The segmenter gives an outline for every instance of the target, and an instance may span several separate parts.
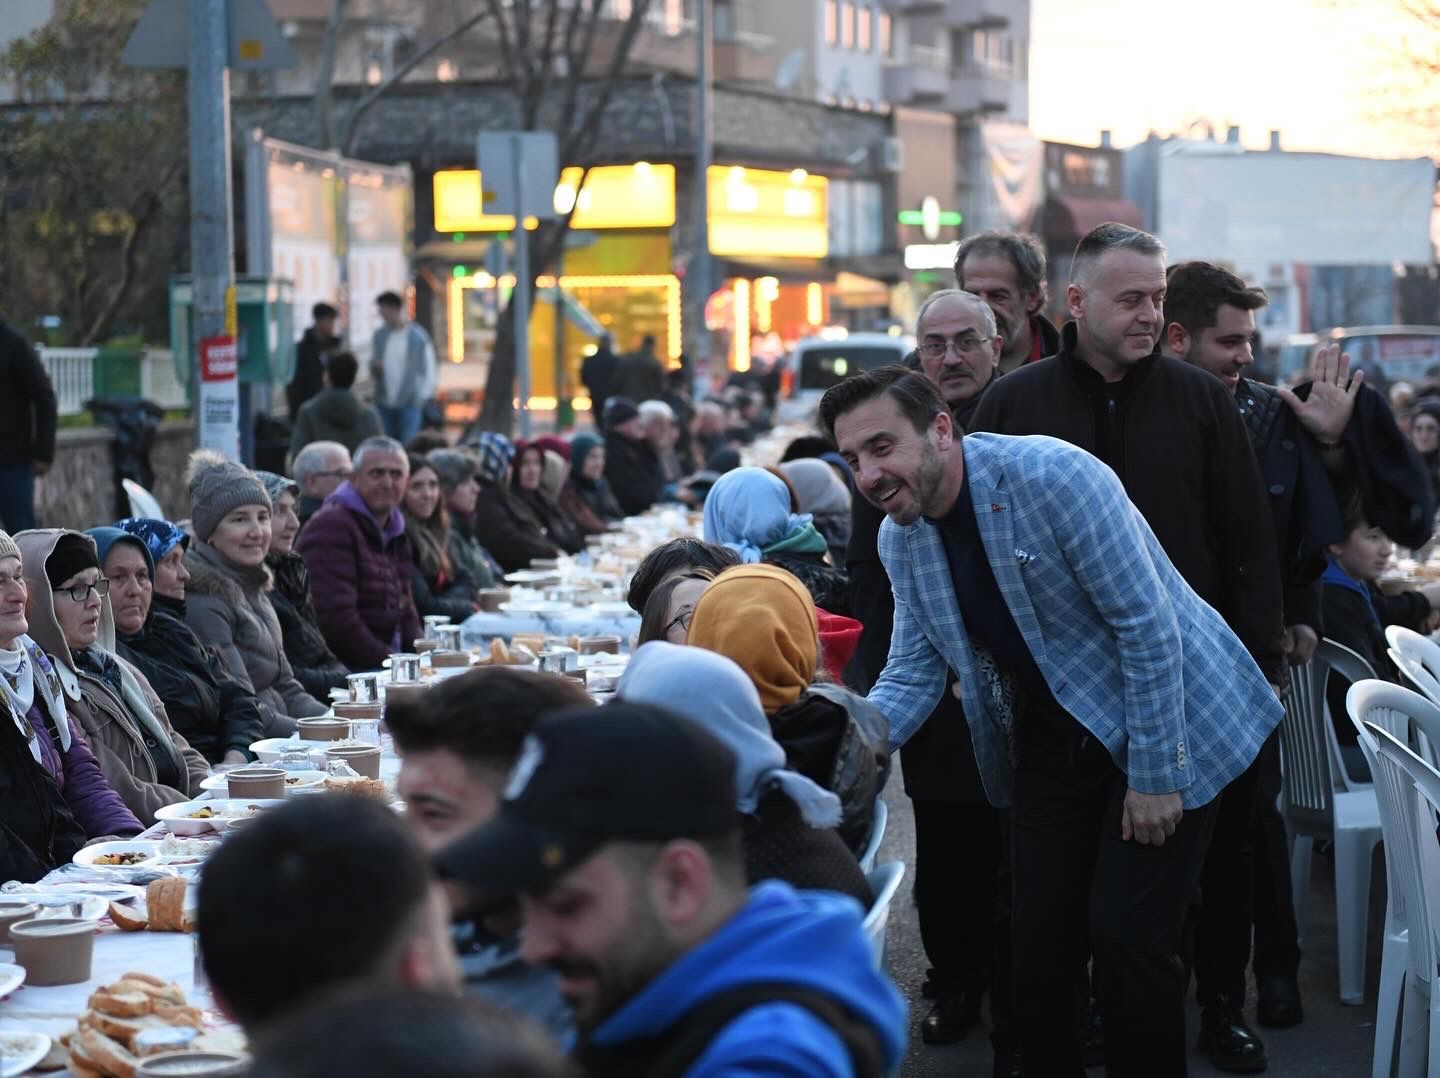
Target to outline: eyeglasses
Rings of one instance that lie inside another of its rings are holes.
[[[966,332],[950,338],[940,337],[927,337],[919,346],[919,352],[924,358],[933,360],[944,358],[952,346],[958,356],[974,355],[979,352],[985,344],[995,339],[994,336],[981,336],[972,332]]]
[[[662,636],[668,637],[672,628],[679,626],[687,635],[693,615],[693,608],[685,608],[677,616],[669,621],[664,628]]]
[[[101,577],[93,583],[75,585],[69,588],[55,588],[51,590],[56,593],[68,593],[71,599],[77,603],[84,603],[87,599],[92,588],[100,598],[104,598],[110,589],[110,582],[108,578]]]

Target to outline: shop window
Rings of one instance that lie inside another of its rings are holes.
[[[825,44],[833,46],[838,44],[839,37],[838,20],[838,10],[839,4],[838,0],[825,0],[824,9],[824,28]]]
[[[877,17],[877,28],[878,50],[882,56],[889,58],[892,54],[892,22],[891,17],[888,13],[880,12]]]
[[[863,6],[858,9],[857,16],[857,46],[860,51],[870,52],[872,43],[872,12],[869,7]]]

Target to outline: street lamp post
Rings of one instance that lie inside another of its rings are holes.
[[[711,291],[713,267],[708,242],[708,177],[711,160],[712,120],[712,13],[710,0],[696,0],[697,78],[696,97],[693,253],[687,268],[687,285],[690,298],[689,327],[690,348],[696,376],[708,376],[711,354],[709,334],[705,324],[705,307]]]

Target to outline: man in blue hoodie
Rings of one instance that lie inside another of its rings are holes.
[[[880,1078],[896,1068],[904,1048],[905,1004],[876,967],[861,926],[862,910],[853,899],[823,892],[799,892],[777,881],[746,888],[731,752],[704,729],[652,706],[613,704],[549,716],[527,738],[496,818],[439,853],[440,874],[490,892],[521,893],[525,960],[555,969],[581,1035],[575,1054],[591,1077],[650,1075],[721,1076],[802,1074],[819,1078]]]

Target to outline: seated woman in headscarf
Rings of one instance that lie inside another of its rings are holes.
[[[323,702],[328,700],[330,689],[346,687],[349,670],[330,649],[324,638],[312,600],[309,568],[293,546],[300,529],[297,507],[301,492],[294,480],[263,470],[255,473],[265,487],[272,503],[271,542],[264,562],[274,578],[269,598],[280,624],[284,651],[296,679],[310,695]]]
[[[109,580],[103,576],[95,539],[69,530],[24,531],[16,536],[30,593],[33,636],[52,659],[68,710],[83,729],[107,780],[138,819],[152,821],[156,809],[197,797],[210,766],[172,726],[163,704],[144,675],[115,653],[115,630],[109,599]]]
[[[475,582],[465,573],[457,569],[450,556],[450,524],[437,468],[425,457],[410,455],[410,476],[402,504],[413,561],[411,572],[412,595],[419,615],[446,615],[458,625],[477,610]]]
[[[744,466],[723,474],[711,489],[704,503],[704,540],[732,548],[746,564],[765,563],[784,569],[798,577],[809,591],[815,604],[831,613],[848,616],[850,611],[847,574],[829,563],[826,539],[816,528],[809,515],[792,512],[791,492],[782,478],[764,469]]]
[[[681,646],[661,641],[648,643],[636,650],[617,687],[618,699],[661,707],[710,730],[735,754],[737,806],[743,817],[742,831],[748,883],[777,878],[801,889],[829,890],[854,896],[867,910],[874,897],[854,855],[836,831],[842,817],[838,797],[788,766],[785,751],[772,735],[754,684],[732,660],[701,648]]]
[[[132,837],[143,828],[105,778],[81,730],[69,718],[60,684],[48,656],[28,634],[27,602],[29,590],[18,547],[11,537],[0,531],[0,678],[0,689],[8,716],[0,719],[0,877],[29,883],[69,861],[88,841],[105,837]]]
[[[480,485],[474,516],[476,539],[500,564],[507,573],[528,569],[532,559],[556,558],[564,552],[547,534],[543,522],[522,502],[515,497],[510,488],[511,462],[515,455],[513,443],[502,434],[481,431],[471,442],[477,461],[475,474]]]
[[[845,566],[852,524],[852,500],[850,491],[831,466],[819,458],[803,458],[781,463],[778,467],[789,482],[798,499],[798,512],[810,515],[816,528],[825,538],[831,563],[837,566]]]
[[[568,553],[578,553],[583,547],[583,536],[577,524],[566,515],[557,502],[545,489],[544,484],[546,450],[537,445],[521,443],[517,448],[514,460],[511,490],[514,497],[526,506],[542,524],[549,539]]]
[[[558,498],[561,507],[579,526],[585,535],[596,535],[605,532],[610,524],[621,519],[624,514],[605,480],[605,441],[598,435],[587,432],[575,435],[571,443],[571,455],[569,476]]]
[[[852,851],[863,851],[871,830],[875,799],[883,788],[889,766],[888,725],[883,715],[865,699],[837,685],[815,683],[820,661],[816,607],[800,581],[784,570],[768,565],[741,565],[723,571],[701,592],[690,617],[687,643],[724,655],[738,664],[754,682],[774,737],[785,750],[790,767],[840,796],[844,813],[839,831]]]
[[[205,647],[185,622],[185,585],[189,577],[182,558],[190,537],[175,525],[163,520],[133,518],[120,521],[116,528],[92,529],[104,574],[109,581],[111,606],[115,619],[119,654],[142,672],[163,701],[173,726],[212,764],[239,765],[254,759],[248,747],[264,737],[262,711],[253,693],[230,675],[213,650]]]

